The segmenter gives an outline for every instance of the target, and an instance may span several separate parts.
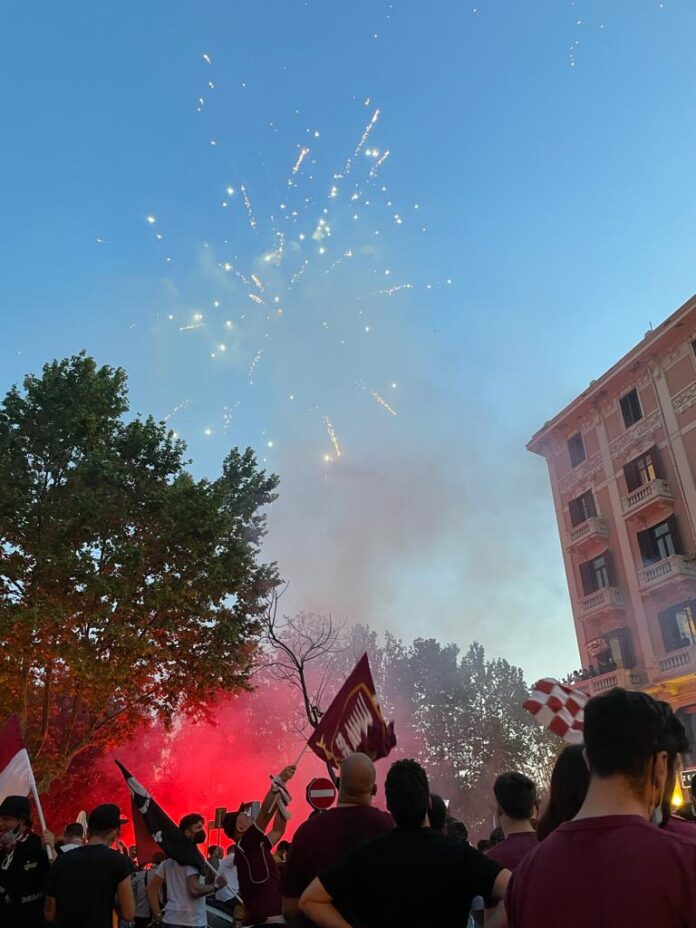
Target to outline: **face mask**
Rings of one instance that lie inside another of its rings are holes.
[[[204,843],[206,839],[206,835],[204,831],[199,831],[194,834],[192,839],[195,844],[200,844]]]
[[[663,821],[663,814],[661,805],[658,805],[651,811],[650,816],[650,821],[659,827]]]

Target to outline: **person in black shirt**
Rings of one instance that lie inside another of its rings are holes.
[[[49,861],[44,844],[52,844],[53,836],[46,832],[43,839],[32,831],[29,799],[24,796],[7,796],[0,805],[0,925],[15,928],[38,928],[43,925],[43,886],[49,867]]]
[[[500,900],[504,896],[510,873],[468,845],[449,838],[429,828],[428,813],[430,797],[427,775],[421,766],[412,760],[401,760],[392,765],[385,783],[387,806],[397,825],[393,831],[360,845],[334,866],[320,874],[303,893],[299,905],[301,911],[321,928],[351,928],[333,903],[334,899],[339,907],[348,899],[357,924],[364,928],[401,928],[414,920],[440,928],[465,924],[474,896]]]
[[[126,921],[132,921],[135,913],[135,903],[131,881],[132,866],[129,858],[111,849],[121,827],[127,820],[121,819],[119,807],[111,803],[94,808],[88,819],[88,843],[65,854],[60,855],[51,869],[46,886],[45,915],[46,921],[61,928],[112,928],[114,907],[118,908],[120,916]]]

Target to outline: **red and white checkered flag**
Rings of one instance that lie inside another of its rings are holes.
[[[523,703],[523,708],[532,714],[536,720],[560,737],[572,744],[580,744],[583,740],[584,718],[584,708],[589,698],[582,692],[564,685],[552,678],[544,678],[534,685],[530,698]]]

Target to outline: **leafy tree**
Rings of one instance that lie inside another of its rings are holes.
[[[259,562],[259,546],[266,529],[263,508],[276,498],[277,478],[258,469],[252,449],[229,451],[217,480],[196,480],[185,470],[185,445],[153,417],[125,420],[128,407],[125,371],[98,365],[84,354],[45,365],[41,377],[26,376],[23,389],[11,388],[0,406],[0,717],[18,711],[42,786],[67,770],[73,758],[88,749],[107,748],[157,717],[168,725],[178,712],[204,716],[216,694],[247,687],[259,617],[278,580],[276,566]]]

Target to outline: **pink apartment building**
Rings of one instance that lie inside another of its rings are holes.
[[[696,295],[666,320],[533,436],[527,447],[547,460],[583,672],[579,686],[592,695],[616,685],[644,690],[671,703],[686,726],[692,743],[696,745]],[[696,754],[686,762],[696,763]]]

